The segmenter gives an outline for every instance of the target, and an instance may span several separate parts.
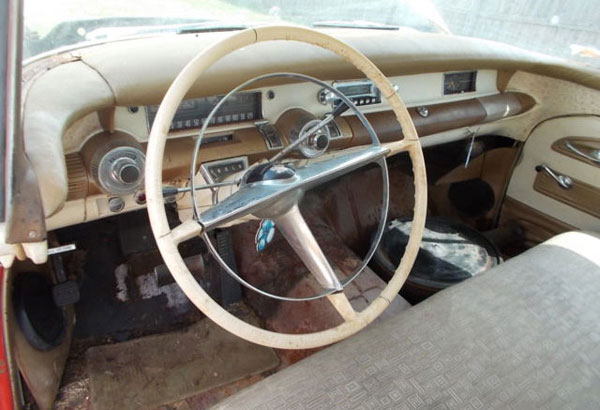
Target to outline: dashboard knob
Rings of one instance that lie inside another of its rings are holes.
[[[115,179],[124,184],[134,184],[139,180],[141,175],[141,171],[138,165],[135,161],[127,157],[123,157],[116,160],[113,164],[112,169],[112,173]]]
[[[329,140],[327,136],[323,134],[317,134],[313,140],[313,144],[316,148],[320,150],[324,150],[328,146]]]
[[[321,119],[317,118],[312,114],[302,109],[293,108],[284,112],[277,121],[277,127],[283,134],[287,134],[290,141],[296,141],[302,136],[304,139],[295,149],[307,158],[314,158],[323,154],[329,146],[329,142],[331,138],[330,125],[325,125],[317,130],[312,130],[314,127],[321,123]],[[312,131],[308,137],[304,138],[304,132]]]
[[[137,166],[135,165],[128,165],[124,167],[123,167],[120,172],[120,178],[122,182],[127,183],[133,183],[139,179],[141,173]]]
[[[125,203],[122,198],[118,197],[112,197],[114,198],[110,198],[108,202],[109,210],[114,213],[115,212],[119,212],[124,209],[125,205]]]
[[[111,196],[120,197],[134,193],[139,189],[143,181],[143,172],[145,165],[145,156],[140,143],[132,136],[123,132],[116,131],[112,133],[105,132],[92,136],[81,149],[81,155],[86,168],[96,184],[103,192]]]
[[[142,151],[135,147],[125,145],[111,149],[101,155],[96,155],[91,168],[93,177],[104,191],[111,195],[120,196],[133,193],[140,187],[143,177],[143,170],[145,163],[145,157]]]
[[[323,89],[319,91],[317,98],[320,103],[324,105],[333,105],[338,98],[334,93],[326,89]]]

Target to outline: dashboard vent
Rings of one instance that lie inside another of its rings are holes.
[[[86,170],[82,160],[78,153],[68,154],[65,157],[68,180],[68,191],[67,200],[72,200],[86,198],[88,191],[88,179]]]

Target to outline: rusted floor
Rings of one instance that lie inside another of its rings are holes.
[[[338,276],[342,278],[352,274],[361,261],[359,255],[369,243],[369,232],[376,225],[380,204],[380,186],[369,182],[377,178],[378,169],[373,169],[350,178],[343,178],[327,190],[309,193],[303,202],[302,211],[323,251],[328,257]],[[254,237],[257,227],[257,221],[232,227],[237,264],[243,277],[251,283],[274,293],[300,296],[314,293],[320,289],[303,264],[281,236],[277,234],[267,250],[259,254],[253,250]],[[326,299],[309,302],[279,302],[248,291],[244,293],[245,303],[256,313],[263,328],[286,333],[306,333],[328,328],[341,323],[341,318]],[[92,409],[90,397],[90,379],[85,368],[85,352],[92,345],[115,342],[113,340],[75,340],[56,405],[57,409]],[[280,363],[276,369],[256,374],[249,373],[239,380],[205,391],[160,407],[160,409],[202,409],[207,408],[234,393],[314,353],[319,349],[304,350],[276,350]],[[344,290],[356,310],[363,310],[377,295],[386,284],[368,268]],[[390,212],[393,216],[411,213],[412,200],[403,201],[399,198],[412,196],[412,182],[410,178],[397,174],[391,181],[393,191],[401,193],[391,205]],[[399,297],[385,315],[394,315],[409,305]],[[178,332],[172,326],[163,332]],[[185,321],[180,327],[189,326],[189,321]]]
[[[185,329],[175,332],[144,337],[112,345],[97,346],[86,350],[86,372],[90,378],[90,389],[92,406],[94,410],[125,408],[132,409],[145,409],[176,401],[248,378],[273,369],[279,365],[279,360],[273,349],[248,342],[226,331],[210,320],[206,318]],[[256,324],[257,319],[242,306],[238,306],[238,315],[244,317],[248,322]]]
[[[329,327],[339,323],[341,319],[326,300],[311,302],[285,302],[268,317],[264,319],[264,327],[274,330],[293,333],[302,333]],[[311,349],[307,350],[275,350],[280,362],[279,366],[275,369],[257,374],[248,374],[241,378],[225,385],[206,390],[170,404],[159,408],[164,409],[201,409],[208,408],[232,394],[314,353],[320,349]],[[86,347],[76,343],[69,362],[61,391],[56,404],[56,409],[93,409],[91,398],[90,387],[90,378],[85,367],[85,355]],[[353,283],[349,285],[346,291],[356,309],[360,310],[366,306],[385,284],[369,268]],[[289,294],[300,294],[304,292],[314,290],[314,283],[308,278],[301,278],[291,290]],[[397,299],[395,304],[385,315],[394,314],[408,306],[402,299]],[[161,337],[169,337],[168,333]],[[178,334],[174,331],[173,336]]]

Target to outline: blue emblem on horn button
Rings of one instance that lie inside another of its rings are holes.
[[[267,219],[263,219],[260,223],[259,228],[255,236],[255,243],[257,251],[259,252],[263,251],[266,247],[272,240],[275,233],[275,224],[273,220]]]

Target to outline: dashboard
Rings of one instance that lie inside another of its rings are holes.
[[[269,157],[293,141],[299,130],[307,121],[322,117],[341,104],[339,96],[316,84],[304,82],[257,88],[237,93],[228,98],[210,120],[202,142],[200,174],[208,182],[219,182],[246,169],[255,162]],[[145,206],[143,188],[144,150],[159,104],[141,106],[113,107],[111,124],[106,126],[98,112],[91,113],[73,124],[65,134],[63,144],[65,150],[69,185],[67,204],[93,198],[97,216],[104,216]],[[522,93],[501,93],[497,88],[497,72],[493,70],[470,70],[463,72],[434,73],[390,78],[407,104],[416,127],[423,140],[441,133],[520,114],[533,106],[532,100]],[[182,187],[188,183],[192,151],[201,127],[208,119],[210,112],[223,99],[223,95],[185,99],[178,108],[171,123],[165,153],[163,178],[168,186]],[[402,138],[402,131],[387,103],[370,81],[363,79],[329,81],[330,85],[355,103],[371,122],[382,142],[391,142]],[[323,151],[341,149],[368,143],[368,135],[354,114],[348,111],[331,123],[325,132]],[[321,155],[320,149],[302,147],[293,156],[303,158]],[[68,218],[50,218],[51,227],[57,227],[68,223]]]
[[[28,64],[25,68],[23,129],[27,153],[38,177],[48,230],[55,229],[145,207],[142,199],[144,156],[150,130],[162,97],[181,68],[197,53],[228,33],[145,38],[99,45]],[[475,132],[507,136],[519,140],[524,140],[536,124],[549,116],[564,114],[571,106],[577,113],[594,112],[594,104],[582,105],[581,98],[589,87],[600,88],[595,76],[586,74],[585,69],[568,67],[563,63],[506,46],[490,47],[486,41],[430,34],[382,33],[371,30],[332,30],[331,34],[359,49],[376,64],[395,86],[408,108],[424,147],[467,138]],[[171,123],[163,164],[163,182],[179,188],[188,184],[191,154],[201,125],[214,105],[231,89],[241,83],[266,72],[295,72],[323,79],[349,96],[370,121],[383,143],[402,139],[402,132],[384,98],[351,67],[343,64],[334,56],[310,46],[294,43],[274,42],[254,45],[226,57],[194,84]],[[202,173],[205,178],[224,178],[276,153],[293,139],[295,126],[306,119],[306,112],[318,119],[335,108],[339,100],[315,84],[286,81],[273,81],[235,95],[209,123],[201,152]],[[368,137],[356,117],[347,111],[326,131],[330,152],[367,143]],[[180,209],[186,208],[186,194],[175,197]],[[306,158],[299,151],[296,158]]]

